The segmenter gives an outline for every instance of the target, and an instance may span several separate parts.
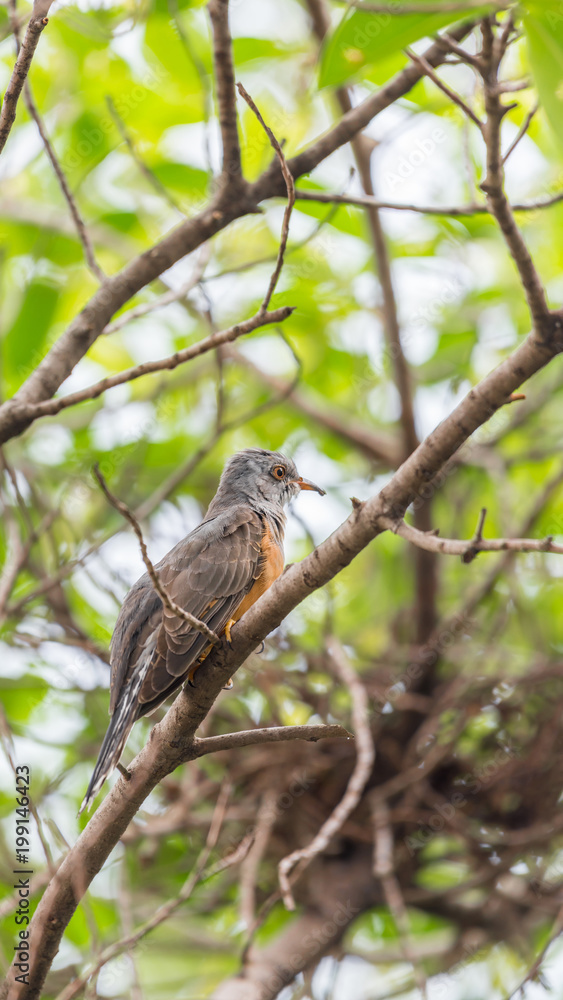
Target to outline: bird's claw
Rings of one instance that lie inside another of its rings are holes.
[[[231,618],[226,624],[224,629],[224,633],[227,643],[231,649],[233,645],[231,637],[231,627],[235,624],[235,620]]]

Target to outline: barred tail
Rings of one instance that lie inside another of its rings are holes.
[[[136,718],[136,705],[129,705],[131,710],[127,715],[120,713],[120,709],[125,706],[119,705],[112,719],[105,735],[95,767],[85,796],[78,813],[79,816],[85,808],[89,809],[93,800],[100,790],[109,774],[118,763],[128,737]]]
[[[143,683],[152,661],[156,640],[156,636],[145,650],[133,677],[122,691],[102,744],[96,765],[78,815],[86,808],[88,809],[110,773],[119,761],[131,729],[138,717],[139,695]]]

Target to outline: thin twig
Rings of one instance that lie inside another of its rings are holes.
[[[253,844],[241,866],[240,873],[240,916],[248,931],[252,927],[255,921],[256,901],[256,892],[259,868],[270,837],[277,816],[276,801],[279,790],[273,787],[267,789],[264,794],[258,811],[254,833]]]
[[[349,6],[368,13],[380,13],[394,15],[430,14],[453,13],[459,12],[460,14],[483,6],[482,0],[450,0],[441,4],[431,3],[410,4],[400,2],[386,3],[363,2],[363,0],[341,0]],[[494,6],[498,10],[502,10],[509,6],[510,0],[488,0],[490,6]]]
[[[408,56],[414,64],[424,71],[424,74],[429,77],[444,94],[449,97],[451,101],[457,105],[469,119],[475,123],[481,132],[483,129],[483,124],[476,114],[466,103],[463,98],[448,86],[437,74],[433,68],[422,55],[417,55],[411,50],[407,48],[406,52]]]
[[[394,838],[389,815],[389,809],[385,800],[377,799],[373,805],[373,812],[375,832],[374,849],[374,874],[381,882],[387,905],[399,932],[401,950],[405,958],[412,966],[416,984],[424,1000],[427,996],[427,984],[423,969],[416,961],[410,942],[411,931],[408,913],[396,873],[393,856],[394,848]]]
[[[356,738],[356,763],[344,796],[325,822],[313,840],[307,847],[296,850],[282,859],[278,865],[279,881],[283,900],[287,910],[295,910],[295,903],[291,889],[290,874],[299,863],[299,874],[319,854],[325,850],[333,836],[339,831],[346,820],[357,806],[372,771],[375,754],[369,719],[367,694],[365,688],[352,667],[341,645],[333,637],[328,646],[331,662],[339,679],[348,690],[352,700],[352,711],[353,727]]]
[[[138,539],[143,560],[154,587],[166,607],[174,614],[186,622],[197,631],[206,637],[211,644],[220,645],[221,639],[206,624],[181,607],[171,599],[162,584],[154,566],[150,560],[140,525],[130,509],[120,500],[110,492],[97,464],[93,468],[94,474],[109,503],[130,523]]]
[[[202,245],[193,274],[176,290],[172,289],[153,301],[141,304],[129,310],[105,327],[102,334],[109,335],[117,332],[129,323],[156,310],[183,299],[201,282],[210,257],[210,243]]]
[[[5,610],[8,599],[19,574],[28,561],[32,548],[43,533],[47,531],[57,516],[57,511],[51,511],[46,514],[37,529],[32,529],[24,544],[21,542],[15,521],[6,516],[8,539],[9,543],[8,550],[8,557],[5,562],[0,578],[0,623],[7,617]]]
[[[32,419],[55,414],[66,408],[88,400],[95,399],[114,386],[120,385],[156,371],[172,370],[190,360],[214,349],[218,346],[232,341],[262,326],[283,321],[292,313],[293,307],[282,307],[268,312],[259,312],[250,319],[202,339],[198,342],[165,358],[150,362],[146,362],[105,378],[83,390],[35,404],[21,404],[22,415],[28,416]]]
[[[383,518],[382,522],[387,528],[413,544],[428,551],[449,555],[461,556],[464,562],[470,562],[479,552],[499,552],[503,551],[522,552],[547,552],[563,554],[563,545],[555,543],[552,536],[541,539],[518,538],[478,539],[474,538],[468,541],[442,538],[433,534],[419,531],[404,521],[394,522],[387,518]]]
[[[456,39],[451,36],[448,32],[445,31],[434,36],[435,41],[440,48],[444,48],[454,53],[458,56],[460,61],[468,64],[474,68],[478,68],[479,64],[479,57],[470,53],[460,45]]]
[[[295,186],[293,177],[289,169],[280,144],[269,127],[265,122],[255,103],[239,81],[237,85],[239,92],[256,116],[268,136],[270,143],[278,158],[287,190],[287,201],[282,226],[282,230],[276,265],[272,274],[267,292],[260,308],[260,313],[265,313],[268,308],[282,270],[289,232],[289,227],[291,215],[295,201]]]
[[[121,932],[122,938],[128,939],[134,932],[134,921],[129,876],[126,857],[124,857],[121,866],[117,902],[120,916]],[[143,1000],[143,992],[141,988],[138,969],[133,945],[127,950],[133,974],[129,1000]]]
[[[27,27],[23,42],[18,53],[12,75],[5,92],[0,113],[0,152],[2,151],[15,120],[18,100],[29,72],[33,56],[41,34],[48,22],[48,13],[53,0],[35,0],[32,14]]]
[[[33,96],[29,80],[26,77],[24,85],[24,101],[31,116],[35,122],[48,157],[51,163],[63,194],[68,206],[89,267],[96,278],[102,283],[106,277],[97,262],[92,244],[85,224],[80,214],[76,203],[63,170],[58,160]],[[15,7],[15,0],[11,0],[10,11],[17,51],[20,52],[20,39]]]
[[[503,155],[502,160],[503,166],[522,139],[526,134],[533,119],[539,108],[539,102],[536,102],[527,114],[521,127],[505,154]]]
[[[106,95],[106,104],[121,137],[125,143],[133,159],[141,173],[156,192],[161,197],[175,210],[184,216],[185,214],[182,208],[158,178],[145,163],[136,148],[133,140],[123,120],[117,110],[111,96]]]
[[[557,913],[553,926],[548,938],[531,966],[524,977],[519,984],[509,995],[505,1000],[515,1000],[520,995],[523,999],[525,986],[537,979],[541,966],[545,959],[547,952],[556,939],[560,936],[563,931],[563,905]]]
[[[360,196],[296,189],[296,199],[333,204],[346,204],[354,206],[412,212],[423,214],[442,216],[464,217],[479,214],[491,214],[491,209],[486,204],[474,203],[458,206],[427,206],[412,204],[400,204],[379,200],[366,195]],[[512,212],[533,212],[550,207],[563,201],[563,192],[559,192],[554,195],[532,202],[509,204]]]
[[[192,45],[182,20],[182,12],[179,8],[178,0],[167,0],[168,8],[175,28],[182,45],[191,64],[195,70],[199,80],[202,99],[202,109],[205,126],[204,144],[205,148],[207,168],[210,175],[212,175],[212,167],[210,147],[209,125],[212,112],[212,102],[213,90],[210,76],[205,65]]]
[[[67,203],[90,270],[102,284],[106,277],[96,259],[92,243],[84,221],[81,216],[65,175],[53,148],[34,100],[29,83],[26,79],[24,90],[24,99],[30,114],[35,121],[47,154],[57,178],[64,197]]]

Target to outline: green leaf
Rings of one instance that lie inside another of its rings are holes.
[[[523,19],[527,40],[530,63],[542,106],[559,142],[563,144],[563,15],[558,4],[541,5],[537,4],[529,4],[530,12]]]
[[[13,725],[27,722],[32,713],[45,697],[48,691],[48,685],[41,677],[29,675],[18,679],[2,678],[0,684],[0,700],[9,722]]]
[[[360,9],[349,8],[325,47],[322,58],[320,72],[320,87],[336,86],[359,74],[364,67],[382,63],[419,39],[433,34],[441,28],[460,19],[450,9],[438,14],[399,14],[364,12]],[[478,17],[489,9],[485,6],[470,13]],[[396,64],[392,60],[390,73]]]
[[[40,361],[44,352],[45,342],[55,310],[59,292],[52,284],[39,280],[30,284],[22,300],[18,315],[2,341],[2,350],[4,362],[4,379],[6,391],[11,394],[17,390]]]

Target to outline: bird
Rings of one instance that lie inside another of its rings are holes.
[[[326,491],[299,475],[295,463],[281,453],[258,448],[248,448],[233,455],[225,465],[216,492],[201,523],[171,549],[155,567],[160,583],[173,603],[192,614],[231,644],[230,629],[279,576],[284,566],[283,544],[286,520],[285,507],[302,490],[316,491],[322,496]],[[128,591],[117,619],[110,645],[110,722],[79,814],[89,806],[118,762],[135,721],[151,713],[184,683],[194,684],[194,674],[213,647],[205,636],[164,605],[147,572]]]

